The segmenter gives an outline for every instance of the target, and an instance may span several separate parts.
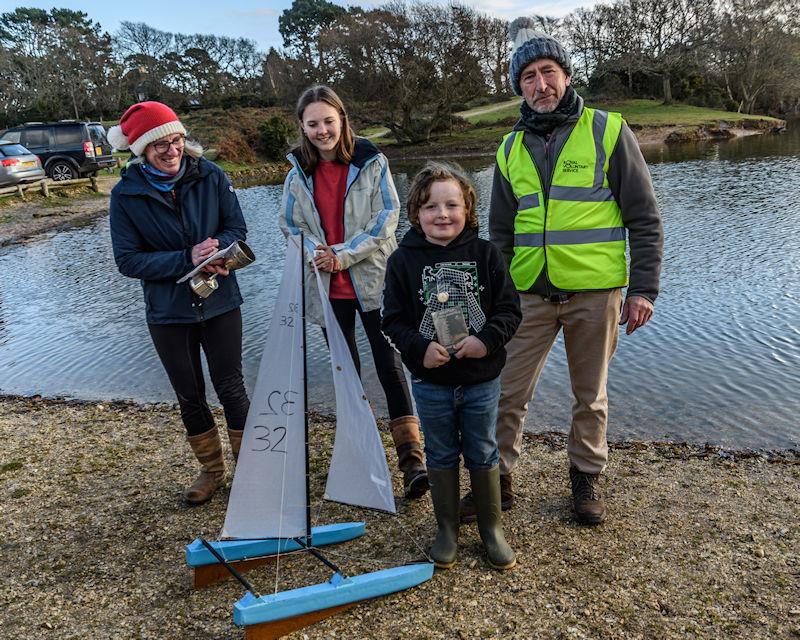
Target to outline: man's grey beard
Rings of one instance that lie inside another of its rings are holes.
[[[559,102],[557,101],[555,105],[551,108],[546,107],[546,106],[534,103],[536,106],[531,106],[532,111],[538,114],[552,113],[558,106]]]

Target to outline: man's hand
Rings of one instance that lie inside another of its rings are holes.
[[[445,364],[450,360],[450,356],[445,347],[434,341],[433,341],[428,344],[423,360],[423,366],[429,369],[436,368]]]
[[[454,345],[455,352],[455,357],[459,359],[464,358],[481,358],[487,355],[487,349],[484,343],[474,335],[470,335]]]
[[[636,329],[645,325],[653,315],[654,309],[653,303],[641,296],[629,296],[624,302],[619,322],[620,326],[627,323],[626,331],[626,335],[631,335]]]

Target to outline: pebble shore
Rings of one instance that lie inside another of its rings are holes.
[[[474,524],[461,527],[459,564],[417,588],[368,603],[289,636],[296,639],[635,638],[800,638],[800,459],[797,452],[727,452],[708,447],[640,442],[613,445],[605,486],[610,508],[607,523],[590,529],[572,523],[563,437],[527,436],[520,467],[514,476],[518,504],[504,516],[507,538],[519,555],[517,568],[500,574],[486,564]],[[181,490],[196,472],[175,407],[0,397],[0,553],[0,637],[11,639],[239,639],[245,634],[232,624],[232,605],[244,591],[233,581],[194,591],[183,558],[183,546],[200,534],[214,539],[222,526],[228,491],[219,491],[207,505],[190,509],[181,503]],[[330,417],[312,417],[310,465],[314,523],[365,519],[367,536],[329,550],[330,559],[353,574],[421,559],[435,528],[429,496],[410,504],[398,498],[398,517],[368,512],[320,500],[334,431]],[[277,583],[280,590],[328,580],[327,570],[311,557],[294,556],[281,562]],[[248,574],[262,594],[276,588],[276,567],[270,564]],[[388,434],[383,432],[397,493],[401,484]]]

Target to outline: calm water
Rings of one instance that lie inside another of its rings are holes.
[[[666,241],[662,288],[653,322],[632,336],[623,336],[610,373],[611,412],[609,438],[669,438],[737,447],[800,447],[800,265],[800,127],[793,132],[780,137],[756,137],[726,143],[651,149],[647,153],[665,223]],[[106,219],[93,226],[60,234],[0,253],[0,388],[1,392],[96,399],[128,398],[146,402],[174,402],[172,391],[156,357],[146,329],[139,283],[117,274],[111,253]],[[259,186],[238,191],[250,231],[248,239],[259,260],[237,274],[245,297],[244,365],[248,388],[252,387],[283,261],[284,243],[275,223],[280,199],[280,186]],[[528,419],[529,430],[564,430],[569,422],[571,400],[563,344],[559,339],[544,370]],[[316,328],[309,329],[311,399],[315,408],[332,409],[333,399],[324,344]],[[484,222],[493,172],[486,159],[468,164],[478,189]],[[382,411],[385,407],[365,341],[361,344],[365,387]],[[394,163],[395,177],[402,199],[416,167]]]

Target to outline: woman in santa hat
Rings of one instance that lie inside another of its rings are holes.
[[[206,299],[194,293],[187,282],[175,282],[218,250],[246,237],[247,229],[234,189],[222,169],[202,157],[202,147],[186,139],[186,130],[172,109],[164,104],[150,101],[132,105],[107,135],[112,145],[121,150],[130,149],[134,157],[129,161],[111,195],[110,228],[115,261],[122,275],[142,280],[147,321],[152,340],[176,394],[189,443],[201,467],[201,474],[183,493],[188,504],[202,504],[224,483],[225,469],[221,440],[206,398],[200,351],[204,350],[212,382],[224,410],[232,452],[237,457],[249,405],[242,377],[242,320],[240,310],[242,299],[235,277],[218,259],[203,268],[208,274],[217,274],[218,289]]]

